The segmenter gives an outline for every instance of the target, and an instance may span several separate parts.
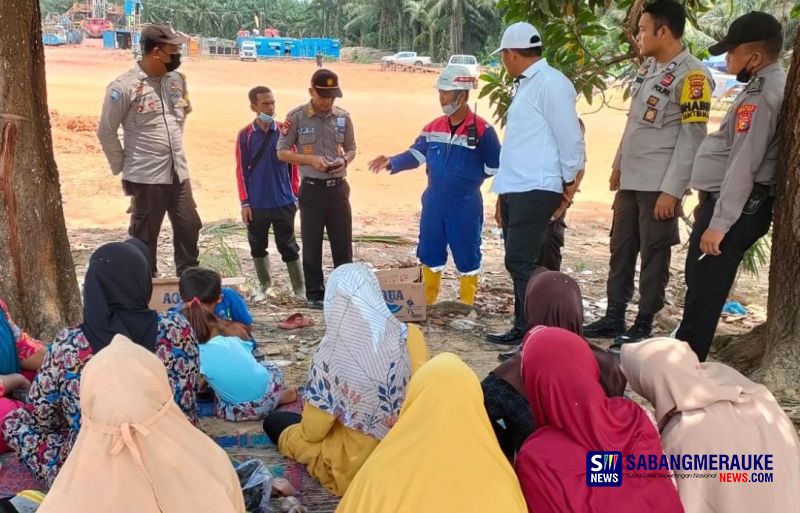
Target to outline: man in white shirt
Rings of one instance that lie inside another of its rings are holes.
[[[507,333],[487,335],[487,341],[504,345],[515,345],[520,342],[527,328],[524,304],[526,287],[530,274],[537,265],[539,251],[548,223],[563,201],[571,202],[577,187],[575,179],[584,166],[584,142],[575,106],[576,94],[573,84],[563,74],[551,67],[542,56],[542,42],[538,30],[529,23],[521,22],[508,27],[503,36],[500,49],[503,64],[508,73],[515,78],[515,91],[508,111],[505,137],[500,155],[500,166],[490,191],[497,193],[505,239],[505,265],[513,280],[515,299],[514,325]]]

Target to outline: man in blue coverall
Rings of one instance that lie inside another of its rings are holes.
[[[481,236],[483,224],[483,202],[480,188],[485,178],[495,174],[499,165],[500,143],[494,128],[483,119],[475,115],[468,106],[469,92],[475,80],[465,66],[450,65],[441,73],[436,85],[443,114],[427,125],[409,150],[391,157],[380,155],[369,163],[370,170],[377,173],[384,169],[393,174],[425,164],[428,177],[428,185],[422,196],[422,210],[417,255],[422,264],[427,304],[434,304],[440,290],[441,274],[447,262],[447,247],[449,247],[460,275],[460,301],[472,306],[476,295],[481,264]]]

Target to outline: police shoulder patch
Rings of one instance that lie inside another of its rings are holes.
[[[122,97],[122,93],[120,90],[116,89],[111,89],[109,98],[110,97],[111,101],[115,102],[119,101]]]
[[[280,130],[283,135],[287,135],[292,126],[291,120],[287,118],[282,124]]]
[[[682,123],[707,123],[709,120],[711,105],[711,97],[712,93],[710,83],[704,72],[699,70],[693,70],[686,74],[683,83],[680,98],[681,113]]]
[[[757,109],[757,105],[748,103],[743,103],[737,108],[736,127],[736,133],[743,133],[748,132],[752,123],[752,119]]]

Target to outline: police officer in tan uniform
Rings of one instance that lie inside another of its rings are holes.
[[[625,131],[612,169],[611,190],[617,190],[613,206],[613,220],[610,244],[610,267],[607,285],[608,307],[604,317],[584,327],[584,335],[590,337],[615,337],[613,349],[624,343],[639,341],[651,335],[654,316],[663,308],[671,258],[671,247],[679,242],[678,221],[681,211],[681,200],[688,188],[695,152],[706,134],[713,83],[710,72],[681,43],[687,14],[683,5],[673,0],[657,0],[646,5],[639,22],[639,43],[643,55],[647,57],[635,82]],[[638,254],[641,258],[638,314],[633,325],[626,331],[625,318],[627,306],[633,297],[636,262]]]
[[[734,101],[717,131],[707,136],[697,152],[692,171],[691,187],[699,191],[700,203],[695,211],[695,223],[691,234],[685,272],[687,287],[683,319],[675,337],[689,343],[702,362],[706,358],[725,302],[745,252],[760,238],[768,232],[771,222],[775,177],[781,157],[779,136],[777,132],[784,95],[786,75],[779,62],[783,44],[781,25],[773,16],[762,12],[751,12],[734,21],[723,40],[708,49],[713,56],[725,53],[728,72],[747,85]]]
[[[186,116],[191,110],[184,77],[176,71],[180,64],[180,46],[189,40],[178,34],[167,24],[156,24],[145,27],[141,34],[143,57],[132,69],[115,79],[107,88],[97,131],[97,135],[114,175],[122,174],[123,190],[133,198],[129,234],[143,242],[149,247],[152,273],[157,276],[157,242],[164,216],[168,214],[173,230],[174,257],[178,276],[187,268],[198,265],[198,245],[199,231],[202,225],[193,199],[183,141],[183,130]],[[120,142],[117,132],[122,125],[124,142]]]
[[[352,262],[352,219],[349,199],[350,187],[346,180],[347,166],[354,160],[356,148],[353,125],[348,112],[334,105],[335,99],[343,96],[335,72],[322,68],[313,73],[309,90],[311,101],[289,112],[283,125],[277,147],[279,159],[299,166],[301,181],[299,196],[303,266],[308,304],[314,308],[321,308],[325,290],[322,266],[323,232],[327,231],[334,267]]]

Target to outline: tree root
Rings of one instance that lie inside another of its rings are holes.
[[[716,337],[712,347],[711,354],[714,358],[735,368],[746,375],[750,375],[758,369],[764,356],[766,347],[767,328],[766,324],[762,323],[749,332],[741,335],[735,335]]]

